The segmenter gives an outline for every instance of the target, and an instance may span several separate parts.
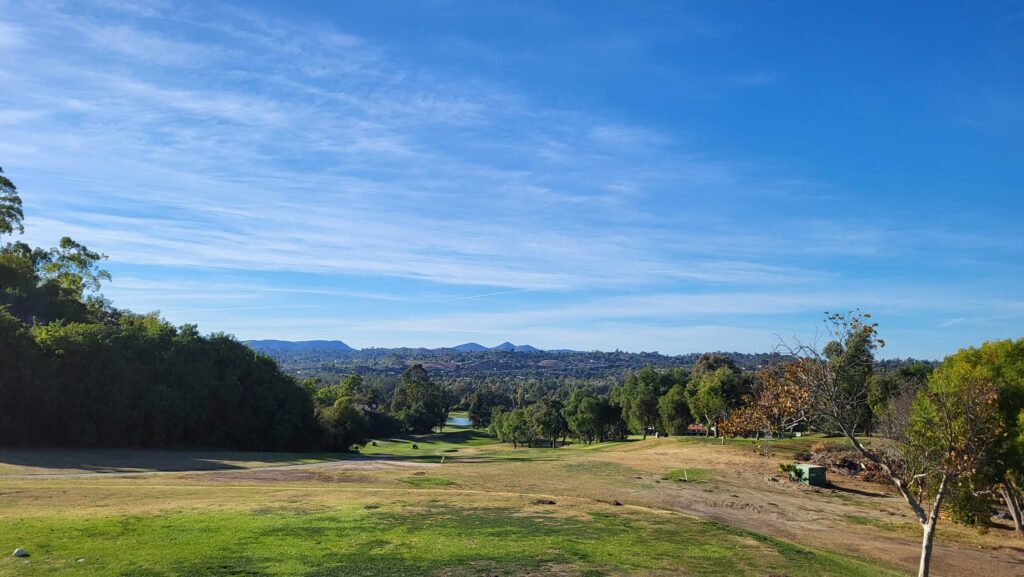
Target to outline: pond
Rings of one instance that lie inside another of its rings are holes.
[[[452,416],[447,419],[446,424],[453,426],[470,426],[470,420],[466,417],[456,417]]]

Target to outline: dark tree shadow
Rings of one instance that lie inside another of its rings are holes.
[[[892,497],[891,494],[883,492],[875,492],[862,490],[848,487],[844,487],[828,482],[825,488],[845,493],[854,494],[862,496],[877,498],[885,498]]]
[[[246,469],[247,467],[223,461],[244,461],[258,463],[265,466],[288,463],[302,458],[352,458],[348,455],[319,453],[298,453],[252,452],[205,450],[107,449],[52,449],[0,448],[0,468],[4,465],[44,469],[54,473],[70,470],[98,473],[132,473]],[[20,474],[16,471],[8,474]]]

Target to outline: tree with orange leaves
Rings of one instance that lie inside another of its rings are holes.
[[[762,369],[758,374],[759,388],[751,395],[745,396],[743,405],[731,413],[728,419],[721,424],[722,432],[728,436],[753,436],[761,442],[763,453],[766,459],[770,458],[771,441],[780,435],[793,429],[807,420],[807,411],[809,404],[809,391],[786,376],[799,368],[795,363],[789,363],[780,368],[772,368]]]

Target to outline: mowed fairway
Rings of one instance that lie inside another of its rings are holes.
[[[28,549],[29,559],[0,558],[1,575],[228,576],[459,575],[899,575],[913,567],[914,536],[901,534],[907,527],[894,498],[865,491],[814,491],[796,484],[766,482],[755,469],[761,462],[742,446],[721,446],[694,439],[661,439],[553,449],[510,449],[473,430],[453,428],[442,434],[404,440],[379,440],[365,451],[378,456],[330,462],[301,462],[301,457],[281,456],[284,467],[267,466],[265,458],[232,456],[233,469],[104,477],[0,477],[0,550]],[[947,532],[936,553],[936,573],[952,575],[964,564],[986,563],[993,575],[1011,575],[1024,554],[1002,530],[981,537],[961,529]],[[59,471],[88,469],[88,462],[75,467],[60,459]],[[871,524],[884,521],[896,529]]]

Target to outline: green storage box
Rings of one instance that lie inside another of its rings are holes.
[[[799,480],[806,484],[814,486],[823,487],[827,485],[826,474],[826,469],[822,465],[802,464],[796,464],[796,468],[800,475]]]

